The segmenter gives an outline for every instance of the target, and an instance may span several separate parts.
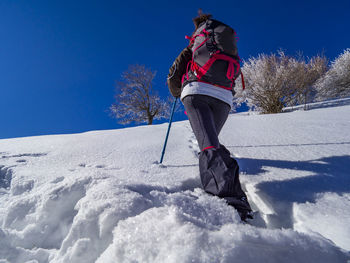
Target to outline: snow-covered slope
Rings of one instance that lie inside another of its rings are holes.
[[[319,102],[309,103],[305,105],[300,105],[296,106],[286,107],[281,110],[284,112],[289,112],[297,110],[303,110],[307,109],[308,110],[322,108],[339,106],[346,105],[350,105],[350,97],[345,97],[347,98],[336,99],[321,101]]]
[[[241,180],[254,209],[260,211],[252,225],[242,224],[236,212],[218,198],[206,194],[201,190],[197,164],[198,146],[187,121],[174,123],[171,132],[163,165],[158,165],[167,124],[107,131],[90,132],[81,134],[46,136],[0,140],[0,262],[22,263],[27,262],[104,262],[255,262],[345,262],[350,259],[350,106],[330,108],[270,115],[231,115],[222,132],[221,140],[237,159],[241,167]]]

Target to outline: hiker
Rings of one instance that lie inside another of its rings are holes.
[[[239,177],[239,167],[236,160],[230,156],[230,152],[219,142],[218,136],[227,119],[232,105],[234,92],[233,88],[235,79],[240,75],[239,57],[237,51],[234,30],[228,26],[216,20],[212,19],[212,15],[200,13],[197,17],[193,19],[195,30],[191,37],[187,37],[191,42],[177,57],[170,69],[167,82],[171,93],[174,97],[180,97],[185,109],[200,149],[199,160],[200,177],[204,190],[209,193],[223,198],[238,211],[243,222],[248,218],[252,218],[252,211],[246,196],[241,187]]]

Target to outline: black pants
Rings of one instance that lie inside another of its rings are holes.
[[[203,95],[189,95],[184,98],[183,102],[193,131],[199,144],[200,150],[213,146],[213,147],[218,148],[220,144],[219,143],[218,136],[221,130],[229,115],[230,107],[227,103],[212,97]]]
[[[228,203],[236,208],[240,213],[242,220],[246,217],[247,213],[251,211],[247,198],[241,187],[239,176],[239,167],[237,161],[230,156],[230,152],[222,145],[219,142],[218,136],[222,128],[228,117],[230,106],[224,102],[213,97],[202,95],[189,95],[184,98],[183,101],[192,129],[197,139],[201,152],[199,156],[199,168],[202,185],[205,191],[211,194],[224,198]]]

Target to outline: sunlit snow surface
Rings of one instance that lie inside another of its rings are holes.
[[[230,115],[219,139],[238,160],[241,170],[241,180],[255,211],[259,211],[251,224],[241,224],[238,214],[220,199],[204,193],[201,189],[198,168],[198,146],[187,121],[173,124],[163,164],[158,164],[168,124],[106,131],[91,132],[73,135],[59,135],[0,140],[0,262],[22,263],[47,262],[114,262],[253,262],[347,262],[350,257],[350,105],[271,115]]]

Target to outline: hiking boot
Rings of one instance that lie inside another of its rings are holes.
[[[234,197],[224,197],[228,204],[229,205],[233,206],[238,212],[240,216],[242,221],[246,222],[247,219],[253,219],[253,212],[246,197],[244,196],[240,198]]]
[[[253,211],[249,210],[251,211],[243,210],[241,211],[237,210],[241,219],[243,222],[247,222],[247,219],[252,219],[250,220],[254,219],[253,215]]]

